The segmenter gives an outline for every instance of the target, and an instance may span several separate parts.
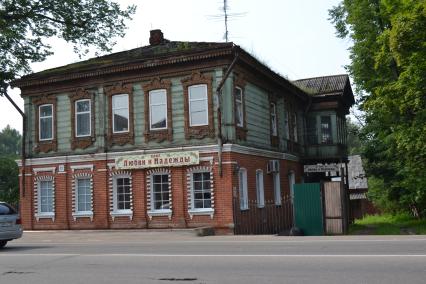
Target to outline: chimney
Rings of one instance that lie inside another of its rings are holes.
[[[150,30],[150,36],[149,41],[150,45],[158,45],[163,43],[164,39],[164,37],[162,31],[160,29]]]

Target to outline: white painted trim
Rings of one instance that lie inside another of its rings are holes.
[[[199,160],[201,162],[209,162],[212,166],[214,159],[214,157],[212,156],[208,156],[210,157],[200,157]]]
[[[169,220],[171,220],[172,214],[172,210],[168,209],[164,209],[162,210],[156,210],[148,211],[147,214],[148,215],[150,220],[152,220],[152,217],[157,216],[168,216]]]
[[[93,171],[94,165],[92,164],[88,164],[84,165],[71,165],[70,167],[73,173],[76,170],[80,170],[91,169],[89,170]]]
[[[192,210],[188,210],[188,212],[190,216],[191,219],[193,219],[193,216],[196,215],[210,215],[210,218],[213,219],[214,213],[214,209],[190,209]]]
[[[93,221],[93,212],[80,212],[76,213],[72,213],[72,215],[75,222],[77,218],[88,218],[86,217],[90,218],[91,221]]]
[[[114,222],[115,217],[129,217],[130,220],[132,220],[133,216],[133,211],[131,210],[123,210],[119,211],[116,211],[110,212],[110,214]]]
[[[216,143],[212,145],[198,146],[186,146],[169,148],[138,150],[118,152],[100,153],[50,157],[26,159],[26,166],[34,166],[54,164],[89,162],[114,159],[120,157],[130,155],[148,154],[163,153],[181,151],[198,151],[202,154],[218,153],[218,147]],[[251,147],[234,144],[223,144],[223,152],[232,152],[236,153],[261,156],[269,158],[286,160],[299,161],[298,157],[294,155],[286,153],[255,148]],[[22,165],[20,160],[14,161],[20,166]],[[109,163],[108,166],[114,166],[116,163]]]
[[[56,167],[47,167],[43,168],[33,168],[33,171],[36,175],[39,172],[50,172],[55,173]]]
[[[96,171],[101,172],[106,172],[109,170],[107,169],[99,169]]]
[[[38,213],[34,215],[36,218],[38,222],[41,219],[51,219],[54,223],[55,219],[55,213]]]

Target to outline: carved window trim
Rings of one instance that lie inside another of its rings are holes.
[[[94,95],[92,95],[86,90],[79,88],[74,94],[70,94],[69,96],[71,107],[71,131],[72,135],[71,140],[71,146],[72,150],[79,148],[83,149],[87,148],[93,144],[96,138],[95,133],[95,115],[96,111],[95,108]],[[90,118],[91,128],[91,132],[90,136],[86,136],[78,137],[76,131],[76,110],[75,105],[76,101],[82,100],[86,99],[90,100],[91,111]]]
[[[120,83],[113,86],[105,88],[105,94],[108,100],[108,129],[107,142],[109,146],[117,145],[134,144],[134,116],[133,93],[133,88],[131,84],[124,84]],[[113,133],[112,101],[112,96],[120,94],[127,94],[129,101],[129,131],[122,133]]]
[[[214,125],[213,98],[212,83],[212,76],[198,72],[194,72],[190,77],[185,78],[181,80],[183,88],[184,98],[184,115],[185,135],[185,139],[201,139],[207,137],[214,138],[215,134]],[[196,126],[190,126],[189,119],[189,93],[188,88],[194,85],[198,85],[200,84],[207,84],[208,115],[208,125]]]
[[[39,153],[37,152],[42,152],[46,153],[50,151],[57,151],[57,99],[55,95],[48,95],[46,96],[39,97],[32,99],[32,103],[35,108],[35,138],[36,144],[34,148],[34,152]],[[40,116],[39,109],[40,105],[50,104],[52,105],[53,125],[52,133],[53,135],[53,139],[40,141],[39,116]]]
[[[173,137],[172,111],[171,88],[171,82],[168,80],[161,79],[157,77],[153,79],[147,84],[143,86],[145,102],[145,108],[144,106],[145,116],[145,132],[144,134],[146,143],[152,140],[157,140],[157,142],[161,142],[165,140],[172,141]],[[167,129],[153,130],[150,129],[150,107],[149,92],[158,89],[166,89],[167,109]]]
[[[238,140],[246,140],[247,138],[247,123],[246,102],[246,97],[245,90],[246,82],[242,75],[237,75],[234,79],[233,99],[234,101],[234,120],[236,131],[236,136]],[[241,89],[242,93],[242,100],[243,122],[243,126],[240,126],[237,124],[235,112],[236,112],[236,99],[234,91],[236,87],[237,88]]]
[[[270,136],[271,146],[274,147],[278,147],[279,145],[279,129],[278,124],[279,126],[278,115],[278,107],[277,100],[276,96],[272,95],[270,95],[269,97],[269,101],[270,121]],[[273,121],[272,116],[272,105],[274,105],[275,109],[275,118],[276,134],[273,133],[272,129],[273,129],[272,125]]]

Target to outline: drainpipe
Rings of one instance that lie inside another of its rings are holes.
[[[6,90],[5,90],[0,94],[5,96],[15,108],[21,115],[23,119],[23,131],[22,136],[21,155],[21,159],[22,177],[21,182],[22,194],[24,198],[25,196],[25,191],[26,193],[25,186],[25,164],[26,150],[25,146],[26,136],[26,116],[24,112],[17,106],[15,102],[11,99]]]
[[[218,107],[217,105],[218,119],[218,129],[217,133],[218,153],[218,164],[219,174],[221,178],[223,176],[222,169],[222,149],[223,145],[222,136],[222,118],[221,103],[220,105],[221,99],[221,91],[226,80],[229,76],[236,63],[239,56],[238,52],[234,51],[235,55],[233,60],[227,69],[221,81],[220,81],[216,90],[217,99]]]

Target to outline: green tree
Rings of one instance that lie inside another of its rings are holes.
[[[330,16],[339,37],[352,39],[353,45],[350,49],[351,64],[347,68],[355,83],[358,96],[359,107],[365,112],[365,126],[362,131],[363,143],[363,155],[366,161],[367,174],[375,178],[375,184],[382,184],[386,190],[382,190],[384,197],[400,209],[410,210],[416,215],[426,214],[426,176],[423,169],[426,164],[426,2],[419,0],[343,0],[339,5],[330,10]]]
[[[7,156],[17,158],[20,153],[21,149],[21,136],[19,132],[15,129],[12,129],[8,124],[0,133],[0,157]]]
[[[51,0],[47,1],[37,0],[1,0],[0,5],[0,95],[6,92],[11,81],[22,75],[31,71],[30,62],[40,62],[53,53],[51,47],[46,40],[52,37],[57,37],[73,44],[75,52],[81,55],[87,54],[90,48],[94,48],[97,52],[110,51],[115,42],[114,37],[123,37],[126,26],[125,20],[130,19],[136,8],[134,5],[122,10],[117,2],[106,0]]]
[[[5,201],[16,206],[19,200],[19,188],[18,167],[16,163],[13,158],[7,157],[0,157],[0,201]]]

